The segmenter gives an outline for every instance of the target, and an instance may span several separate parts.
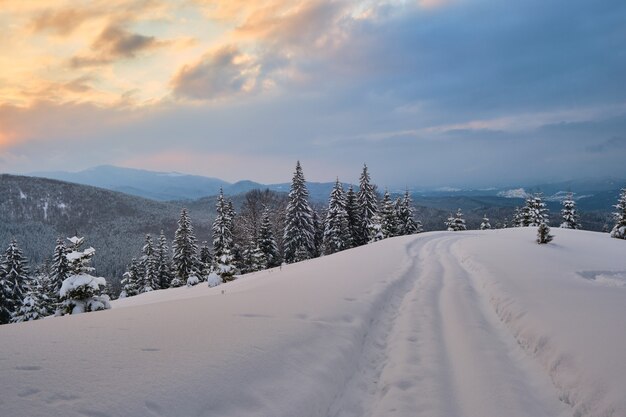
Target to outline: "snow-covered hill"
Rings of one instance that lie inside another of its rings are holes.
[[[626,242],[597,233],[554,229],[555,242],[537,246],[533,228],[475,232],[438,232],[387,240],[338,254],[249,275],[227,285],[164,290],[115,302],[112,310],[0,327],[0,413],[3,417],[34,416],[434,416],[450,417],[581,416],[626,416],[626,255]]]

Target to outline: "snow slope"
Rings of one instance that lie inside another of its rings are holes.
[[[626,285],[620,285],[626,275],[626,243],[603,234],[559,229],[552,245],[535,245],[534,229],[510,229],[479,232],[438,232],[387,240],[314,260],[248,275],[232,283],[212,288],[201,286],[158,291],[112,303],[112,310],[0,327],[0,415],[5,416],[286,416],[474,416],[478,417],[553,416],[626,416]]]

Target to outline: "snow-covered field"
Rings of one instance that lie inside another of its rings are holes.
[[[160,291],[112,303],[112,310],[0,327],[0,415],[4,417],[43,416],[256,416],[263,417],[354,416],[529,417],[552,416],[626,417],[626,242],[598,233],[552,229],[557,238],[549,245],[536,245],[534,228],[487,231],[439,232],[391,239],[314,260],[248,275],[230,284],[209,288],[205,285]]]

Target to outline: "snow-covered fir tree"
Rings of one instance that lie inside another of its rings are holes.
[[[515,207],[512,220],[512,227],[522,227],[522,211],[520,207]]]
[[[387,189],[385,191],[383,198],[382,205],[380,213],[381,223],[381,230],[384,237],[385,238],[393,237],[397,235],[397,222],[395,202],[391,198]]]
[[[263,253],[268,267],[274,267],[280,265],[280,257],[278,247],[272,230],[272,226],[269,209],[266,207],[263,212],[260,228],[259,227],[257,246]]]
[[[352,185],[350,185],[345,195],[345,206],[348,222],[348,226],[350,233],[350,241],[352,246],[357,246],[360,241],[362,240],[360,231],[362,222],[361,219],[361,211],[359,206],[358,197]]]
[[[616,238],[622,239],[626,239],[626,188],[620,190],[620,195],[618,199],[618,203],[614,206],[616,210],[614,213],[615,224],[610,233],[611,237]]]
[[[70,265],[70,275],[63,282],[59,294],[61,301],[60,309],[62,314],[74,314],[102,310],[111,308],[108,295],[102,293],[106,286],[106,282],[105,278],[92,276],[94,269],[91,265],[91,260],[95,254],[95,249],[91,247],[81,250],[85,238],[76,236],[67,239],[71,242],[69,249],[70,251],[66,255]]]
[[[42,282],[44,275],[39,275],[26,279],[24,286],[25,294],[23,299],[17,310],[12,314],[11,322],[15,323],[36,320],[44,317],[49,314],[47,307],[47,299]]]
[[[233,256],[228,248],[224,248],[221,253],[219,257],[215,256],[214,259],[215,265],[214,269],[217,275],[221,278],[223,282],[227,282],[231,281],[235,279],[236,269]],[[211,286],[211,283],[208,284]]]
[[[210,273],[212,267],[213,257],[211,252],[207,241],[203,241],[200,247],[199,257],[200,265],[200,275],[202,280],[206,280]]]
[[[213,252],[217,262],[221,256],[225,251],[232,252],[233,246],[233,222],[234,210],[231,203],[225,199],[222,188],[220,191],[216,203],[216,217],[212,225],[213,243]]]
[[[553,235],[550,234],[550,229],[546,221],[542,221],[539,225],[538,227],[537,234],[537,243],[540,244],[545,244],[551,242],[553,239]]]
[[[143,274],[139,263],[136,258],[132,258],[130,265],[128,266],[128,270],[124,273],[121,281],[122,289],[119,298],[124,298],[134,296],[139,293],[139,283]]]
[[[190,278],[192,282],[196,280],[192,276],[197,278],[199,261],[197,255],[198,250],[192,224],[188,215],[187,209],[183,208],[178,223],[178,227],[175,233],[175,237],[172,245],[173,253],[173,269],[174,277],[171,282],[171,287],[178,287],[187,284]]]
[[[66,256],[69,252],[62,238],[57,239],[53,255],[51,268],[49,278],[47,295],[48,299],[48,309],[55,314],[61,314],[58,312],[60,301],[59,292],[63,282],[70,274],[70,268],[69,261]]]
[[[292,263],[308,259],[313,257],[316,249],[315,240],[315,229],[313,221],[313,211],[308,200],[309,196],[300,162],[298,160],[292,181],[288,204],[286,210],[284,237],[284,260],[288,263]]]
[[[267,260],[263,251],[257,246],[249,249],[249,261],[248,272],[254,272],[266,269],[267,267]]]
[[[138,282],[138,293],[144,293],[159,289],[158,262],[152,240],[151,235],[147,234],[145,238],[145,243],[142,249],[142,255],[140,264],[142,275]]]
[[[370,181],[367,165],[364,164],[363,170],[360,177],[360,186],[358,194],[358,203],[360,210],[360,218],[361,224],[359,236],[354,245],[362,245],[372,241],[372,230],[376,230],[376,223],[374,222],[374,218],[378,213],[378,206],[376,193],[374,188]]]
[[[16,312],[22,305],[24,299],[27,294],[28,268],[26,260],[16,241],[12,240],[1,259],[0,264],[0,324],[4,324],[8,323]]]
[[[351,235],[349,227],[345,196],[343,190],[342,184],[337,179],[329,198],[329,203],[326,216],[323,238],[324,254],[332,254],[347,249],[351,247]]]
[[[172,261],[171,261],[169,249],[166,238],[163,231],[161,231],[159,238],[158,244],[155,251],[157,262],[158,267],[157,267],[159,282],[159,288],[169,288],[172,280]]]
[[[382,221],[379,214],[375,213],[371,219],[369,223],[369,227],[368,234],[369,238],[368,243],[371,243],[386,239],[382,230]]]
[[[460,208],[459,208],[454,216],[450,216],[445,224],[448,231],[463,231],[467,229],[464,217],[462,212]]]
[[[406,190],[404,196],[400,202],[397,212],[397,219],[398,235],[410,235],[423,232],[422,225],[420,221],[415,220],[413,203],[408,190]]]
[[[480,230],[488,230],[492,228],[490,221],[486,214],[485,214],[480,225]]]
[[[313,210],[313,214],[314,240],[314,248],[312,256],[313,258],[321,256],[323,253],[323,247],[325,226],[325,222],[324,220],[326,216],[325,211],[326,210],[322,210],[321,213],[314,209]]]
[[[525,206],[521,210],[521,220],[520,222],[522,227],[539,226],[543,222],[548,222],[548,211],[544,202],[543,202],[541,193],[540,193],[527,197]]]
[[[578,212],[577,214],[576,204],[572,194],[569,194],[567,198],[562,201],[562,207],[561,211],[562,219],[563,220],[560,226],[561,228],[576,229],[580,229],[581,228]]]

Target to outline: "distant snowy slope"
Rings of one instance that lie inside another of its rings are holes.
[[[626,416],[626,401],[621,394],[626,386],[626,331],[626,287],[618,284],[626,272],[625,243],[598,233],[558,230],[553,245],[535,245],[533,229],[508,229],[482,232],[441,232],[391,239],[322,258],[244,276],[234,282],[209,289],[205,286],[164,290],[114,302],[112,310],[0,327],[0,413],[3,417],[32,416],[391,416],[491,417],[542,416]]]

